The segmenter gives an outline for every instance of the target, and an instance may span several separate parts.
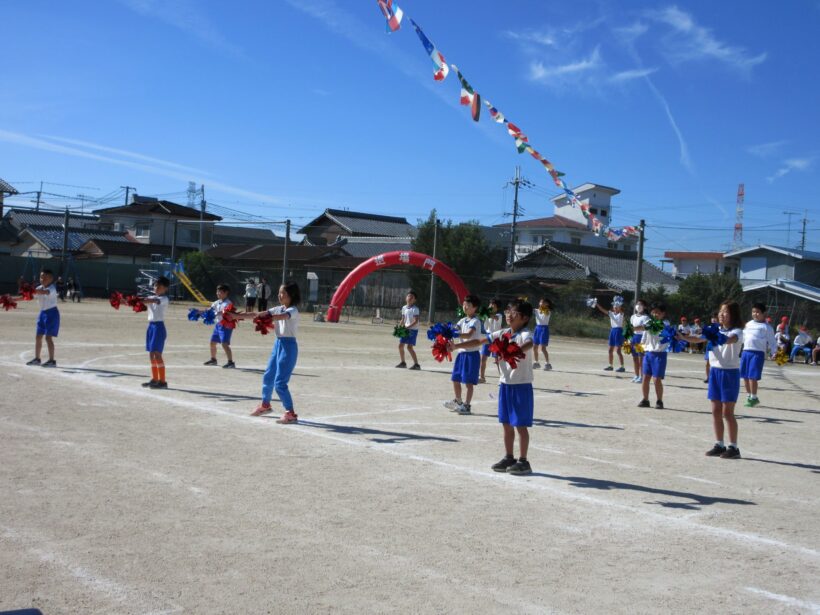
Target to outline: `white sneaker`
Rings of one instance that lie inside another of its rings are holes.
[[[542,367],[541,366],[540,363],[536,361],[536,362],[533,363],[533,367],[534,369],[538,369]]]
[[[443,403],[444,407],[451,410],[457,410],[458,408],[461,404],[462,403],[455,399]]]
[[[544,365],[543,370],[546,371],[551,371],[552,369],[552,368],[551,364],[548,363]]]
[[[460,415],[470,415],[471,413],[471,407],[469,404],[461,403],[455,411]]]

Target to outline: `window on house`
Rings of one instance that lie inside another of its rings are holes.
[[[182,229],[182,233],[183,240],[188,242],[195,243],[199,241],[200,234],[200,230],[197,228],[186,228]]]
[[[606,217],[607,215],[607,210],[602,209],[600,214],[602,217]]]
[[[572,238],[571,236],[570,243],[573,245],[581,245],[581,238],[576,236],[573,236]]]
[[[136,223],[135,228],[134,235],[137,237],[150,237],[150,223]]]
[[[611,241],[607,243],[607,247],[610,249],[617,249],[617,243],[615,242],[611,242]]]
[[[590,212],[595,215],[599,214],[598,213],[598,209],[596,208],[590,208]]]
[[[626,243],[624,244],[623,245],[623,250],[626,251],[631,251],[632,247],[631,248],[631,244]]]

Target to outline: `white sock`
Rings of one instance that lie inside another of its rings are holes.
[[[733,442],[730,442],[729,445],[730,448],[737,448],[737,443]]]
[[[720,440],[715,442],[716,446],[723,447],[724,447],[724,441]]]

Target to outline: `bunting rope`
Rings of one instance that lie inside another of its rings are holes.
[[[484,97],[483,102],[488,109],[491,119],[495,122],[506,126],[509,135],[514,139],[516,148],[519,154],[528,153],[543,166],[555,185],[563,192],[572,207],[579,209],[587,221],[588,226],[596,236],[605,235],[609,241],[617,241],[622,238],[639,235],[639,228],[635,226],[626,226],[619,228],[610,227],[591,212],[589,204],[582,202],[563,178],[565,174],[557,170],[552,163],[531,145],[528,138],[516,125],[511,122],[494,106]],[[413,19],[408,17],[422,45],[435,66],[434,80],[441,82],[445,80],[448,74],[448,66],[443,55]],[[460,83],[460,104],[470,107],[472,119],[477,123],[480,119],[482,97],[469,83],[455,64],[450,64]],[[388,33],[399,31],[404,13],[392,0],[376,0],[385,19]]]

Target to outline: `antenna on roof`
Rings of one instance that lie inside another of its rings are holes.
[[[738,186],[736,210],[736,220],[734,228],[733,245],[733,250],[736,250],[740,248],[743,242],[743,213],[744,209],[743,206],[745,193],[744,184],[742,183]]]

